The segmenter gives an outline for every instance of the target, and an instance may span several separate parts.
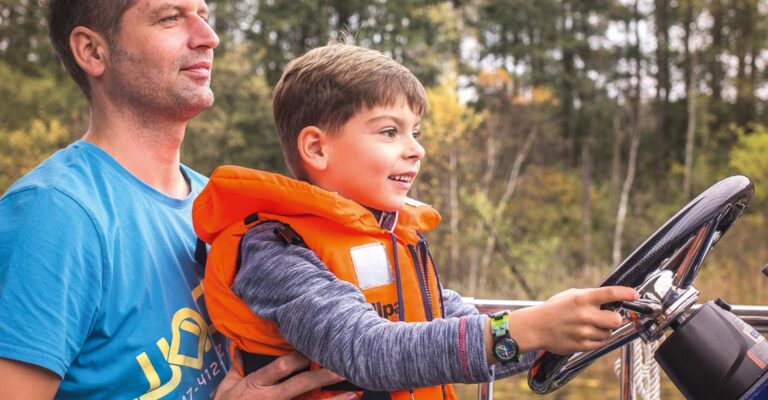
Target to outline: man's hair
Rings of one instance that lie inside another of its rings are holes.
[[[342,43],[334,43],[313,50],[292,61],[286,66],[273,94],[273,112],[285,160],[296,179],[309,180],[298,152],[297,141],[299,133],[307,126],[316,126],[332,134],[364,107],[391,106],[404,99],[414,113],[422,116],[426,109],[426,96],[424,88],[415,76],[406,68],[380,52]]]
[[[91,90],[87,75],[83,69],[76,63],[69,42],[72,30],[78,26],[86,27],[104,35],[110,46],[114,43],[114,39],[120,28],[120,20],[125,11],[134,4],[136,0],[48,0],[48,18],[47,18],[49,37],[63,65],[90,101],[91,95]]]

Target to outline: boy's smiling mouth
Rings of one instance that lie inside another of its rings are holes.
[[[389,176],[388,179],[400,182],[410,183],[414,178],[416,174],[408,173],[410,174],[395,175]]]

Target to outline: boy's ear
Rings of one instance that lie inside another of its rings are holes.
[[[98,77],[102,75],[105,69],[108,50],[107,42],[104,36],[84,26],[77,26],[72,31],[69,38],[69,44],[74,58],[78,65],[89,75],[94,77]]]
[[[309,170],[321,171],[326,169],[328,164],[327,153],[325,146],[327,142],[328,134],[323,130],[315,126],[306,126],[299,134],[297,140],[297,150],[302,161]]]

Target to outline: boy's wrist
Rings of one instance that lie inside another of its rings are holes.
[[[541,332],[537,333],[534,327],[536,326],[535,322],[536,310],[529,308],[524,308],[509,312],[509,317],[510,335],[517,343],[521,353],[525,353],[535,350],[541,349],[542,347],[539,341]]]

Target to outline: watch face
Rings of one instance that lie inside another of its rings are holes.
[[[517,358],[518,352],[518,347],[515,341],[509,338],[503,338],[495,343],[494,348],[494,355],[502,362],[507,362]]]

